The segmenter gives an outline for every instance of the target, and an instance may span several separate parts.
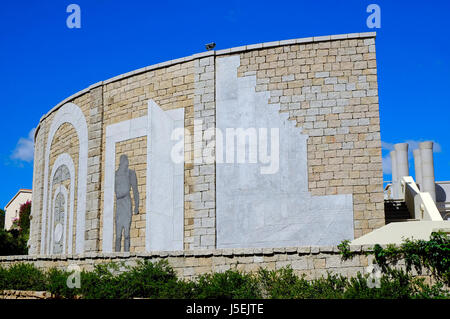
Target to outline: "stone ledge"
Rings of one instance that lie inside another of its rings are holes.
[[[16,290],[0,290],[0,299],[49,299],[53,297],[53,296],[50,292],[44,291],[36,291]]]
[[[38,261],[40,260],[51,261],[60,261],[100,259],[120,259],[143,258],[192,257],[196,257],[247,256],[267,256],[293,254],[304,255],[324,253],[333,254],[339,254],[339,249],[335,246],[300,246],[296,247],[262,248],[236,248],[214,249],[185,250],[169,251],[155,251],[134,253],[126,252],[99,253],[91,252],[82,254],[62,255],[26,255],[0,256],[0,262]],[[363,252],[374,249],[372,245],[351,245],[349,249],[353,252]]]

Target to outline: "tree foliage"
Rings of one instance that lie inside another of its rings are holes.
[[[4,229],[5,219],[5,211],[2,209],[0,209],[0,229]]]
[[[415,278],[402,270],[394,270],[381,276],[379,289],[369,287],[367,278],[359,273],[351,278],[329,274],[325,277],[308,280],[303,276],[299,276],[289,267],[273,270],[260,269],[258,272],[249,274],[235,270],[201,275],[195,280],[189,281],[179,278],[166,261],[154,262],[144,261],[131,268],[115,263],[97,265],[93,271],[81,271],[80,276],[80,288],[68,288],[67,280],[73,273],[63,270],[51,269],[45,272],[30,264],[17,264],[7,269],[0,266],[0,289],[41,290],[50,291],[55,298],[119,299],[141,298],[188,299],[251,299],[255,298],[310,299],[353,299],[430,298],[450,298],[449,291],[444,289],[442,284],[429,285],[424,283],[423,278]]]
[[[400,260],[404,260],[405,264],[406,272],[410,273],[414,269],[417,273],[422,274],[423,270],[429,270],[435,279],[450,287],[450,236],[442,232],[433,232],[428,240],[412,240],[408,239],[404,240],[402,244],[398,245],[388,245],[384,248],[378,244],[374,245],[373,250],[364,253],[374,255],[376,263],[381,267],[383,273],[391,273]],[[354,257],[357,253],[350,250],[349,241],[344,241],[338,246],[343,260],[350,259]]]
[[[5,228],[0,228],[0,255],[24,255],[28,253],[28,249],[27,244],[29,237],[30,221],[31,205],[31,201],[27,201],[27,202],[21,205],[19,211],[19,218],[13,223],[13,227],[7,231],[3,229]]]

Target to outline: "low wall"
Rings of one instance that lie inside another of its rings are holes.
[[[10,290],[2,290],[4,291],[0,291],[0,299],[50,299],[53,297],[51,293],[46,291],[32,291]]]
[[[70,255],[64,256],[58,255],[42,256],[36,255],[14,256],[0,256],[0,266],[7,267],[19,263],[32,263],[37,267],[45,270],[53,267],[64,270],[70,265],[76,264],[83,270],[93,270],[95,265],[111,262],[121,263],[125,266],[133,266],[140,260],[158,261],[164,259],[170,264],[181,278],[192,279],[199,275],[214,272],[222,272],[232,268],[246,272],[253,272],[261,268],[272,270],[279,269],[289,265],[299,275],[305,274],[307,279],[319,278],[323,276],[327,276],[327,272],[338,274],[348,277],[356,276],[357,272],[366,273],[365,269],[373,260],[373,256],[365,256],[363,252],[369,250],[372,246],[351,246],[352,251],[358,252],[354,258],[343,262],[336,246],[308,246],[306,247],[276,248],[226,249],[208,250],[137,253],[111,253],[107,254],[91,253],[80,255]]]

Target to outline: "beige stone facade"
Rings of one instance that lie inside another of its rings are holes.
[[[270,48],[241,53],[241,63],[238,76],[257,73],[257,91],[271,91],[271,103],[281,103],[281,112],[289,112],[289,118],[297,123],[309,137],[308,142],[308,160],[309,190],[316,195],[353,194],[355,238],[384,225],[384,205],[383,207],[381,148],[375,44],[375,38],[360,38],[335,41],[315,42]]]
[[[270,103],[280,104],[280,112],[288,112],[289,118],[308,135],[308,186],[312,195],[353,194],[354,236],[358,237],[384,225],[380,132],[374,33],[356,34],[301,39],[253,45],[218,51],[211,51],[137,70],[96,84],[66,99],[41,118],[35,137],[36,148],[34,166],[32,218],[30,242],[30,254],[48,254],[42,248],[42,237],[48,242],[48,234],[41,233],[50,221],[49,213],[43,218],[44,198],[53,198],[56,190],[51,188],[50,174],[58,155],[69,154],[74,164],[74,183],[65,185],[67,189],[73,189],[73,220],[71,225],[67,222],[66,233],[72,227],[72,252],[82,243],[82,252],[100,252],[102,248],[105,186],[106,130],[108,126],[147,115],[147,103],[151,98],[163,111],[184,108],[184,128],[194,136],[194,122],[201,121],[203,131],[216,125],[215,80],[217,59],[224,56],[239,55],[238,77],[257,76],[256,92],[270,92]],[[195,152],[200,141],[185,138],[184,191],[184,223],[183,246],[185,250],[216,249],[216,184],[215,163],[200,163],[196,160],[204,155]],[[141,137],[116,143],[116,168],[120,154],[128,154],[131,166],[137,173],[140,196],[140,215],[133,216],[131,232],[131,253],[145,252],[146,192],[146,137]],[[87,129],[87,146],[82,142],[83,134],[79,128],[66,121],[57,128],[52,140],[48,141],[57,110],[70,103],[76,105],[84,116]],[[78,177],[83,169],[80,152],[81,147],[87,147],[86,188],[80,187]],[[80,188],[85,194],[85,201],[79,206]],[[84,220],[79,222],[78,212],[84,212]],[[50,145],[49,154],[46,154],[46,145]]]

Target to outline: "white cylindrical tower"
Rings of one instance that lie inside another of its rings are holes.
[[[420,189],[421,187],[422,189],[422,166],[421,151],[420,149],[416,149],[414,150],[413,151],[414,162],[415,174],[415,178],[416,184],[418,184]]]
[[[434,173],[433,150],[433,142],[427,141],[428,142],[423,142],[419,144],[421,155],[422,177],[422,186],[421,191],[430,193],[430,194],[434,201],[436,201],[435,178]]]
[[[409,176],[408,152],[408,144],[406,143],[399,143],[394,145],[395,150],[396,154],[397,177],[397,180],[400,181],[403,176]]]
[[[398,174],[397,170],[396,153],[395,151],[391,151],[390,153],[391,163],[391,167],[392,173],[391,171],[392,178],[391,195],[395,200],[397,197],[397,188]]]
[[[397,182],[398,176],[397,172],[396,157],[396,153],[395,151],[391,151],[390,154],[391,161],[392,179],[392,183],[393,183]]]

